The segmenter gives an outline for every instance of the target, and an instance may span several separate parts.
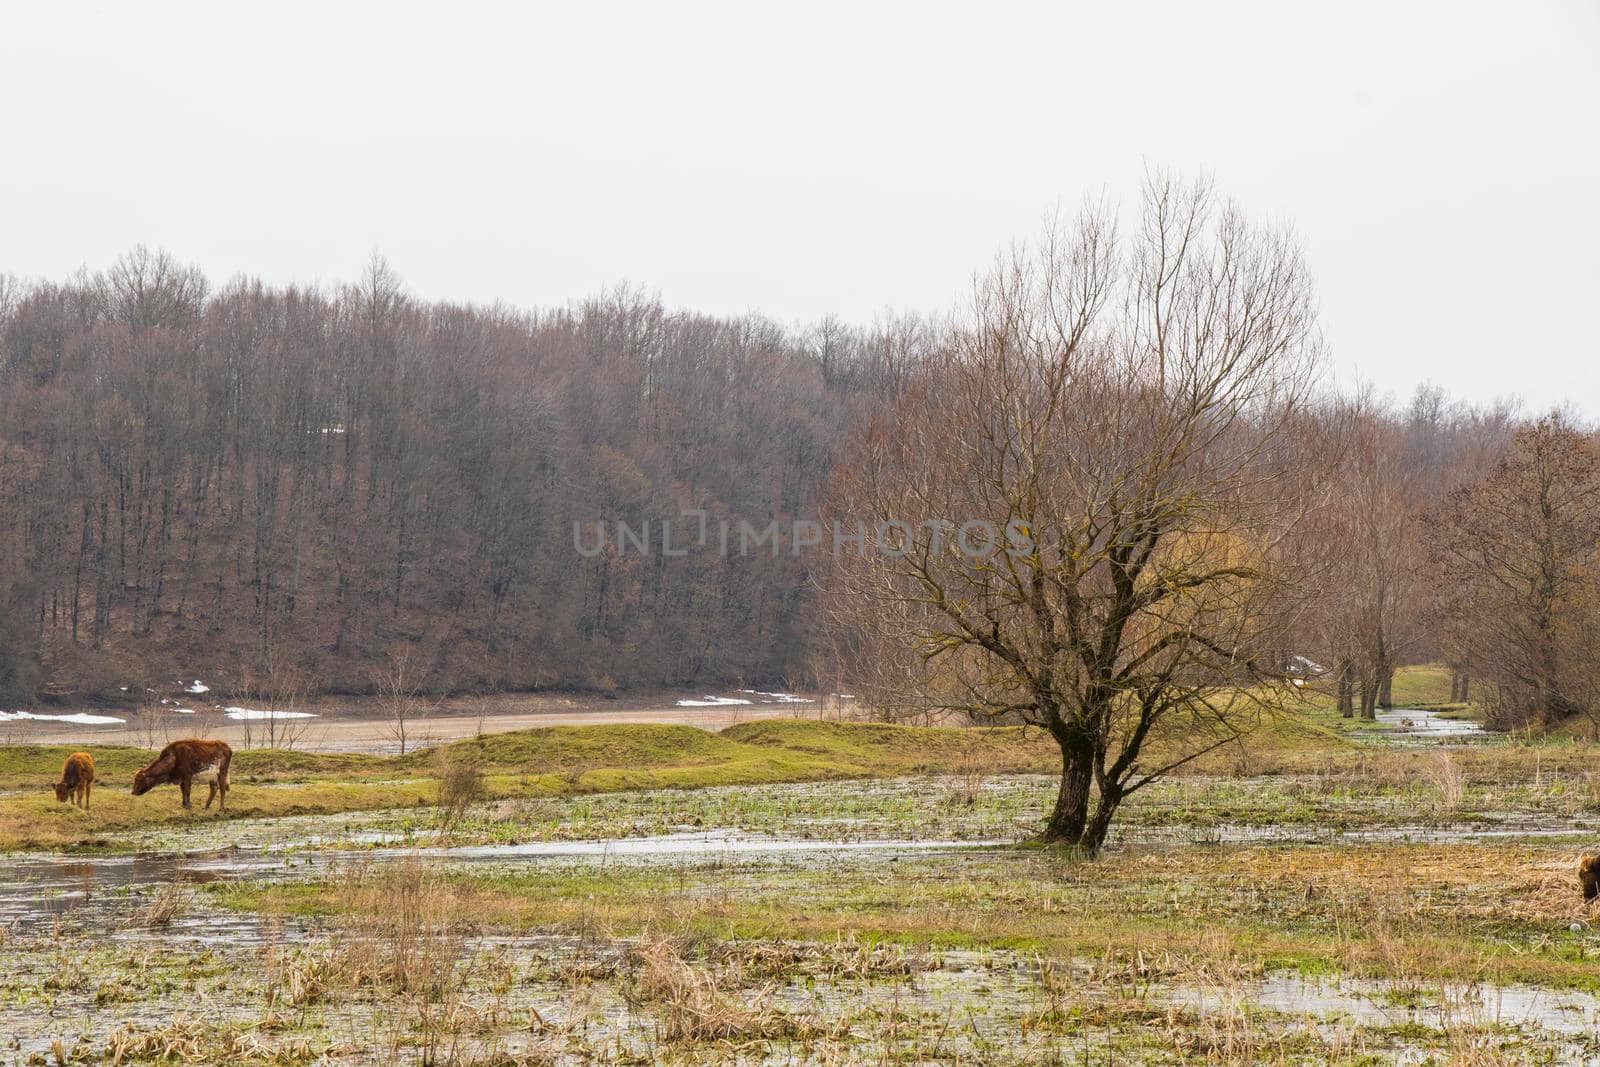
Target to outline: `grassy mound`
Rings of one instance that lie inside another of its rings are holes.
[[[849,768],[852,777],[950,773],[971,769],[991,773],[1055,772],[1060,768],[1059,751],[1045,732],[1014,727],[985,727],[981,728],[925,727],[875,723],[845,723],[798,720],[763,720],[729,727],[720,735],[748,746],[801,754],[814,760]]]

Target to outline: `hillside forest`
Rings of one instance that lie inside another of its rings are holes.
[[[663,525],[780,527],[824,515],[839,471],[907,410],[962,330],[957,318],[886,316],[870,324],[781,324],[754,314],[730,319],[667,308],[649,292],[620,287],[571,306],[538,310],[432,302],[414,294],[378,255],[349,285],[276,287],[248,277],[218,283],[166,252],[136,247],[102,270],[49,281],[0,276],[0,702],[98,702],[199,677],[228,691],[368,692],[398,655],[409,657],[431,692],[568,689],[596,692],[732,684],[823,687],[845,684],[838,641],[822,635],[819,603],[831,569],[828,548],[803,552],[786,543],[739,552],[702,544],[675,555],[614,538],[579,552],[584,524],[622,524],[659,542]],[[1282,632],[1283,654],[1312,662],[1354,715],[1383,703],[1396,666],[1431,659],[1451,664],[1461,699],[1486,699],[1510,722],[1594,712],[1600,679],[1583,651],[1599,636],[1600,461],[1593,432],[1570,414],[1525,415],[1514,402],[1470,405],[1427,383],[1401,401],[1324,386],[1300,415],[1338,456],[1319,499],[1284,546],[1320,575],[1315,607]]]

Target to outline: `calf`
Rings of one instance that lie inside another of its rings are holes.
[[[163,749],[157,759],[134,776],[132,794],[136,796],[144,794],[157,785],[177,783],[181,791],[183,808],[189,809],[192,782],[205,781],[210,787],[205,807],[209,809],[212,800],[220,797],[219,810],[225,810],[225,797],[228,790],[228,772],[232,753],[229,745],[219,740],[191,740],[175,741]]]
[[[1600,895],[1600,854],[1582,857],[1579,867],[1579,878],[1583,893],[1586,900],[1593,900]]]
[[[74,804],[88,811],[91,787],[95,777],[94,765],[91,755],[85,752],[77,752],[69,756],[65,762],[62,772],[62,781],[53,786],[58,802],[65,802],[70,798]]]

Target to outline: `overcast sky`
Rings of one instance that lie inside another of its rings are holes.
[[[6,4],[0,11],[0,271],[59,277],[83,264],[96,270],[139,241],[164,247],[221,281],[241,271],[276,282],[349,280],[377,246],[420,296],[550,306],[625,280],[659,291],[666,303],[731,314],[756,308],[782,320],[947,308],[1002,243],[1034,233],[1047,210],[1103,192],[1129,203],[1145,164],[1213,175],[1221,188],[1264,217],[1292,221],[1306,240],[1339,370],[1403,395],[1424,378],[1478,401],[1516,392],[1538,407],[1564,401],[1600,413],[1600,1],[1372,3],[763,4],[741,3]]]

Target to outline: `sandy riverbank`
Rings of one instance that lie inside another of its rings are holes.
[[[618,698],[509,694],[451,699],[431,705],[406,725],[407,749],[469,737],[538,727],[616,723],[658,723],[688,725],[712,731],[759,718],[840,718],[839,702],[753,692],[718,694],[653,694]],[[256,747],[286,736],[294,748],[310,751],[397,752],[394,725],[374,698],[325,699],[295,706],[313,717],[275,721],[229,719],[221,708],[196,702],[192,714],[179,714],[174,706],[158,707],[142,714],[125,710],[93,709],[93,716],[126,720],[112,723],[83,723],[44,719],[0,723],[0,743],[72,744],[77,742],[155,747],[183,737],[202,736],[220,738],[237,747]],[[226,701],[225,707],[254,706],[250,700]],[[707,697],[717,697],[727,702],[706,704]],[[52,709],[47,714],[66,715],[72,711]]]

